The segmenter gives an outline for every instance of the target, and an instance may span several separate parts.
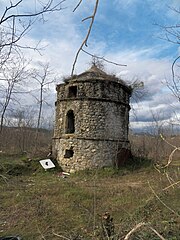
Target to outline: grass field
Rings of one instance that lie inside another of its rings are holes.
[[[89,170],[83,171],[73,174],[66,178],[62,178],[59,174],[60,170],[50,171],[44,171],[41,167],[38,161],[27,161],[25,156],[10,156],[0,155],[0,236],[19,235],[23,240],[56,239],[123,239],[130,230],[137,224],[143,222],[148,224],[166,239],[172,240],[176,240],[180,239],[180,210],[179,206],[180,192],[177,184],[167,187],[179,180],[180,170],[177,162],[165,171],[158,172],[151,164],[136,168],[124,167],[119,170],[111,168],[106,168],[98,170]],[[152,230],[147,227],[142,227],[133,234],[130,239],[161,239]],[[107,211],[113,218],[114,229],[110,238],[107,235],[103,216]]]

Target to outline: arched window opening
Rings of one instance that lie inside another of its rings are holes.
[[[66,118],[66,132],[67,134],[72,133],[76,132],[75,131],[75,121],[74,112],[71,110],[70,109],[67,113]]]

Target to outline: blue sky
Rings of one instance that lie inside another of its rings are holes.
[[[143,81],[146,94],[138,103],[133,103],[133,107],[134,111],[131,111],[131,127],[138,129],[152,125],[152,115],[160,119],[165,124],[169,121],[175,123],[180,116],[178,100],[172,96],[165,83],[166,79],[171,79],[171,66],[173,59],[177,57],[180,51],[179,46],[161,39],[164,35],[163,30],[157,25],[172,25],[180,22],[180,16],[170,9],[171,7],[180,8],[179,0],[100,0],[98,10],[86,50],[93,54],[103,56],[109,60],[123,64],[127,64],[127,67],[119,67],[105,63],[105,69],[108,73],[112,73],[123,79],[128,83],[136,80]],[[83,39],[87,31],[89,21],[81,22],[82,19],[92,14],[95,0],[83,0],[82,3],[75,13],[72,12],[79,0],[66,0],[63,5],[64,9],[62,11],[46,15],[44,19],[48,20],[45,24],[39,23],[34,24],[33,28],[23,40],[25,44],[35,44],[41,40],[41,46],[47,46],[40,54],[33,52],[27,52],[27,57],[31,58],[35,61],[49,62],[54,71],[60,76],[59,81],[61,83],[61,77],[70,74],[75,54]],[[82,52],[79,56],[75,71],[76,75],[90,67],[91,58]],[[34,1],[25,0],[22,10],[26,10],[32,8]],[[4,6],[9,0],[2,0],[1,4]],[[54,89],[50,99],[54,102]]]

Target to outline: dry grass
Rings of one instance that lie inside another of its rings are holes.
[[[180,195],[178,187],[170,187],[166,190],[162,190],[170,185],[166,175],[157,171],[151,167],[144,168],[134,171],[124,168],[119,171],[109,168],[91,171],[83,171],[64,179],[58,176],[57,172],[44,172],[39,165],[34,170],[31,166],[27,171],[22,170],[22,174],[16,170],[14,175],[12,170],[11,175],[7,174],[2,169],[0,174],[6,177],[7,181],[0,177],[0,236],[9,235],[19,235],[27,240],[36,239],[63,239],[63,236],[70,239],[108,239],[102,235],[102,215],[107,211],[112,215],[115,227],[116,239],[123,239],[130,230],[140,222],[150,223],[152,227],[167,239],[175,240],[180,238],[178,228],[179,220],[178,213],[180,215],[178,207]],[[157,235],[148,229],[142,231],[138,231],[134,234],[132,239],[158,239]],[[179,178],[179,168],[175,166],[168,169],[169,176],[176,182]],[[163,202],[178,214],[175,214],[163,205],[157,198],[154,193],[154,191]],[[18,162],[18,158],[13,161],[17,167]],[[1,165],[5,164],[1,159]],[[149,183],[153,190],[149,188]],[[25,160],[21,159],[21,163]],[[61,238],[56,235],[61,235]]]
[[[148,135],[144,134],[145,135],[130,135],[130,140],[132,147],[133,153],[138,156],[143,156],[153,160],[153,161],[162,164],[160,163],[165,163],[167,162],[170,155],[174,149],[175,148],[171,146],[171,144],[174,146],[179,147],[180,139],[180,135],[171,136],[167,136],[157,135],[156,136],[152,135]],[[179,164],[180,160],[180,151],[176,151],[173,155],[173,164]]]
[[[59,177],[57,171],[45,172],[37,161],[27,161],[25,155],[7,155],[1,153],[0,160],[0,236],[14,235],[18,235],[27,240],[37,239],[66,239],[75,240],[82,239],[87,240],[98,239],[110,239],[117,240],[124,239],[127,235],[129,239],[162,239],[176,240],[180,239],[179,226],[180,216],[179,201],[180,197],[179,184],[179,167],[180,151],[176,151],[172,158],[171,164],[166,168],[154,168],[152,163],[155,162],[161,165],[166,164],[173,149],[161,137],[147,136],[131,136],[133,153],[137,156],[135,165],[125,167],[118,171],[112,168],[107,168],[92,171],[88,170],[73,174],[67,178]],[[108,211],[112,217],[115,228],[115,233],[114,238],[110,238],[104,234],[104,227],[102,224],[102,216]],[[179,136],[175,136],[173,139],[169,137],[167,141],[179,147]],[[136,229],[136,226],[140,226],[143,223],[142,227]],[[154,159],[151,163],[148,159]]]

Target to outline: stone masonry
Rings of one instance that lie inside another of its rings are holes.
[[[71,172],[88,168],[91,168],[118,165],[125,160],[122,159],[125,150],[129,149],[128,133],[129,117],[129,112],[130,108],[129,104],[129,100],[131,93],[131,88],[128,86],[121,80],[113,76],[107,74],[93,65],[89,70],[81,74],[65,80],[65,83],[57,85],[56,117],[53,141],[53,155],[55,156],[63,170]]]

